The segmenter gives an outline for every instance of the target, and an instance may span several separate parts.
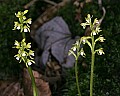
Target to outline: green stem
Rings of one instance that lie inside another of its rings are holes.
[[[30,77],[31,77],[33,92],[33,96],[38,96],[37,88],[35,82],[34,76],[33,75],[32,70],[30,66],[27,67]]]
[[[35,82],[34,76],[33,75],[32,70],[30,66],[27,67],[32,83],[33,92],[33,96],[38,96],[38,93],[37,88]],[[25,38],[25,34],[26,33],[22,32],[22,37]]]
[[[78,60],[76,58],[75,65],[75,70],[76,82],[77,87],[78,91],[78,96],[81,96],[80,87],[79,86],[78,75],[77,66]]]
[[[25,34],[26,33],[22,32],[22,37],[25,38]]]
[[[91,71],[90,84],[90,96],[93,96],[93,81],[94,69],[94,63],[95,59],[94,48],[95,47],[94,40],[94,36],[92,36],[92,50],[91,63]]]

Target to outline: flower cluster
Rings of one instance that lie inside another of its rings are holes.
[[[14,45],[16,46],[12,47],[18,49],[18,55],[17,53],[14,57],[19,61],[19,63],[23,61],[26,65],[28,72],[31,78],[33,91],[33,96],[38,96],[37,88],[35,82],[34,76],[30,65],[33,63],[35,63],[33,59],[35,58],[33,58],[34,54],[34,51],[30,50],[31,46],[31,43],[27,43],[24,41],[26,41],[25,37],[25,33],[23,32],[30,32],[30,25],[28,25],[32,23],[31,18],[27,19],[25,15],[28,11],[29,10],[25,10],[24,12],[19,11],[16,15],[16,12],[15,15],[19,20],[19,22],[14,22],[14,29],[12,30],[21,30],[19,31],[23,34],[22,35],[23,38],[21,42],[18,42],[16,39]]]
[[[18,50],[18,54],[14,56],[17,60],[20,60],[19,64],[22,60],[25,64],[26,63],[27,68],[29,64],[30,66],[32,63],[36,63],[33,61],[33,57],[31,56],[34,56],[34,51],[30,50],[31,46],[31,43],[26,44],[25,40],[24,38],[21,42],[15,41],[14,45],[16,46],[13,48],[17,48]]]
[[[84,30],[88,24],[89,25],[92,32],[91,31],[91,36],[96,35],[103,30],[100,30],[100,25],[98,20],[96,19],[98,18],[94,19],[94,22],[92,24],[91,19],[92,18],[89,13],[85,19],[87,21],[85,23],[81,23],[81,25],[83,28]]]
[[[79,48],[81,47],[81,42],[79,38],[74,45],[73,43],[73,46],[69,51],[68,55],[72,55],[71,54],[75,57],[76,61],[80,55],[84,57],[85,57],[85,54],[83,48]]]
[[[31,18],[27,19],[25,15],[28,11],[29,10],[25,10],[24,12],[19,11],[16,15],[16,12],[15,15],[19,20],[19,22],[14,22],[14,29],[12,30],[16,30],[16,29],[21,31],[19,32],[24,32],[22,31],[26,32],[30,32],[30,25],[28,25],[32,23],[32,19]]]
[[[93,46],[94,48],[97,41],[102,42],[104,42],[105,38],[101,35],[96,39],[95,40],[93,39],[95,35],[99,34],[99,32],[103,31],[101,30],[100,29],[100,25],[98,20],[96,19],[98,18],[94,19],[94,20],[93,24],[91,21],[91,17],[89,13],[85,19],[87,21],[85,23],[81,23],[81,26],[85,29],[88,24],[91,30],[91,36],[85,36],[81,38],[83,43],[83,44],[87,43],[91,49],[92,52]],[[94,53],[94,55],[97,51],[98,55],[106,54],[103,52],[103,48],[102,48],[95,50]],[[89,39],[93,40],[91,44],[88,40]]]
[[[103,48],[99,48],[101,49],[95,50],[95,54],[97,52],[98,55],[106,54],[103,52]]]
[[[100,29],[100,25],[98,19],[97,21],[97,17],[92,24],[91,19],[92,18],[89,13],[85,19],[87,21],[85,23],[81,23],[81,25],[83,28],[84,29],[87,27],[85,26],[89,26],[91,30],[91,36],[84,36],[79,39],[79,41],[78,39],[74,45],[73,43],[73,47],[69,50],[69,55],[72,55],[70,54],[74,55],[74,56],[76,59],[78,55],[78,58],[80,54],[81,56],[85,57],[85,54],[83,48],[81,48],[81,44],[88,44],[91,50],[92,53],[94,51],[94,55],[97,51],[98,55],[106,54],[103,52],[103,48],[97,49],[97,50],[93,50],[95,46],[96,42],[100,41],[98,42],[104,42],[105,38],[101,35],[96,39],[94,41],[94,36],[98,34],[99,34],[99,32],[103,31],[101,30]],[[91,39],[92,42],[90,42]]]

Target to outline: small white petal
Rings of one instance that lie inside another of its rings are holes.
[[[16,41],[14,45],[18,46],[20,44],[17,42]]]
[[[104,54],[103,50],[99,50],[99,55],[100,55]]]
[[[17,26],[18,31],[20,28],[20,26]]]
[[[73,51],[76,51],[76,47],[73,47]]]
[[[28,32],[28,31],[25,27],[24,32]]]
[[[25,52],[24,54],[23,52],[22,56],[26,56]]]
[[[27,17],[23,16],[23,20],[27,19],[25,18]]]
[[[31,46],[30,44],[28,48],[31,48]]]
[[[83,41],[84,42],[85,42],[84,38]]]
[[[19,57],[16,57],[17,60],[19,60]]]
[[[97,20],[96,24],[99,24],[99,21]]]
[[[86,42],[86,40],[84,39],[82,41],[84,45]]]
[[[85,55],[84,54],[84,52],[81,52],[81,56]]]
[[[28,23],[31,24],[32,23],[31,19]]]
[[[28,62],[29,67],[31,65],[33,64],[30,62]]]
[[[30,55],[34,56],[34,53],[33,53]]]
[[[104,42],[105,38],[104,40],[104,37],[99,37],[99,40],[100,42]]]
[[[99,55],[102,55],[102,52],[99,52]]]
[[[96,35],[96,32],[93,32],[93,35]]]

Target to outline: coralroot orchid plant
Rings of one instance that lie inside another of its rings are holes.
[[[28,43],[26,43],[25,32],[30,32],[30,24],[32,23],[32,19],[31,18],[27,19],[25,15],[28,11],[29,10],[25,10],[24,12],[19,11],[16,15],[16,12],[15,15],[19,20],[19,22],[14,22],[14,29],[12,30],[21,30],[19,31],[23,34],[22,35],[23,38],[21,42],[18,42],[16,39],[14,45],[16,46],[12,47],[18,49],[18,54],[14,56],[19,62],[20,63],[23,61],[26,65],[27,68],[32,81],[33,95],[34,96],[38,96],[37,88],[36,87],[35,80],[33,75],[32,70],[30,65],[34,63],[35,63],[34,60],[33,55],[34,57],[34,51],[33,51],[29,48],[31,48],[31,43],[26,44]]]
[[[69,55],[72,54],[75,58],[75,67],[76,83],[78,91],[78,95],[81,96],[80,88],[79,86],[78,77],[77,72],[78,74],[77,68],[78,58],[80,55],[84,57],[86,56],[85,51],[84,53],[83,46],[81,49],[81,44],[88,44],[89,48],[90,46],[91,52],[91,69],[90,84],[90,96],[93,96],[93,80],[94,68],[95,56],[96,52],[98,55],[102,55],[106,53],[103,52],[103,48],[95,49],[95,46],[98,41],[100,42],[104,42],[105,38],[101,35],[97,37],[99,38],[95,39],[96,34],[97,35],[99,35],[99,33],[103,30],[100,30],[100,25],[98,20],[96,19],[98,18],[94,19],[94,21],[92,24],[91,19],[92,18],[89,13],[85,19],[86,21],[85,23],[81,23],[81,25],[83,28],[84,29],[87,27],[85,26],[89,26],[91,31],[91,35],[89,36],[84,36],[79,39],[79,41],[78,39],[74,45],[73,43],[73,47],[69,50]]]

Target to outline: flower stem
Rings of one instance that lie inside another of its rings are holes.
[[[76,82],[78,92],[78,96],[81,96],[80,87],[79,86],[78,75],[77,66],[78,60],[76,58],[75,63],[75,70]]]
[[[92,50],[91,63],[91,71],[90,84],[90,96],[93,96],[93,81],[94,69],[94,62],[95,58],[94,49],[95,46],[94,41],[94,36],[92,36]]]
[[[31,78],[33,91],[33,96],[38,96],[37,87],[36,86],[34,77],[32,71],[31,66],[28,66],[27,68],[30,76]]]
[[[25,37],[25,33],[23,31],[22,34],[23,40]]]
[[[32,66],[28,66],[27,69],[29,73],[32,83],[33,92],[33,96],[38,96],[38,93],[37,88],[35,82],[35,81],[31,67]],[[26,33],[22,32],[22,37],[25,38],[25,34]]]

